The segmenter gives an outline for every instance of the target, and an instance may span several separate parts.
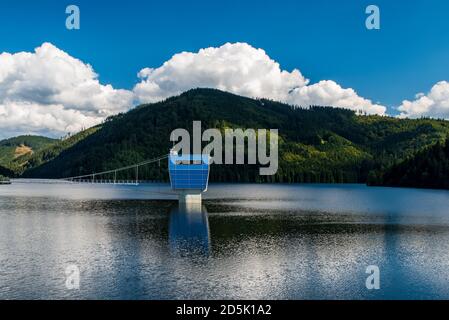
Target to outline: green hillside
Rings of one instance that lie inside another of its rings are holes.
[[[53,143],[45,148],[43,148],[34,153],[27,158],[27,163],[25,169],[30,169],[40,167],[53,160],[63,152],[71,148],[92,134],[98,131],[102,126],[96,126],[85,130],[79,133],[64,139],[58,140]]]
[[[139,106],[128,112],[109,118],[102,126],[80,134],[84,137],[72,144],[62,146],[50,154],[37,156],[29,160],[30,167],[23,175],[28,177],[55,178],[98,172],[134,163],[167,153],[171,145],[168,137],[174,128],[185,128],[190,131],[194,120],[201,120],[203,128],[278,128],[280,136],[280,167],[276,177],[258,177],[258,166],[239,166],[225,165],[212,167],[211,176],[212,181],[268,181],[291,182],[365,182],[370,171],[383,170],[446,138],[449,132],[449,122],[445,121],[425,119],[414,120],[375,116],[358,116],[352,111],[329,107],[312,107],[308,109],[297,108],[273,101],[251,99],[212,89],[196,89],[158,103]],[[151,179],[167,177],[164,165],[150,170],[146,173]]]
[[[438,143],[417,153],[417,154],[390,168],[382,172],[371,173],[367,182],[371,185],[398,186],[403,187],[434,188],[449,189],[449,139],[444,143]]]
[[[20,173],[27,165],[28,158],[37,152],[54,144],[57,140],[45,137],[39,136],[24,135],[24,136],[15,137],[0,141],[0,166],[7,169],[13,172]]]

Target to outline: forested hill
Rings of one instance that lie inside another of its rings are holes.
[[[414,156],[390,168],[385,172],[371,173],[369,180],[369,184],[376,185],[410,187],[427,188],[434,188],[449,189],[449,139],[444,143],[439,143],[420,152]]]
[[[60,149],[44,160],[38,154],[29,162],[35,164],[26,171],[24,177],[56,178],[90,173],[111,169],[145,160],[168,152],[172,144],[169,140],[170,132],[176,128],[185,128],[191,132],[193,120],[201,120],[203,129],[210,128],[278,128],[280,137],[280,167],[277,175],[273,177],[259,177],[256,166],[234,166],[230,165],[212,166],[210,178],[214,181],[264,181],[289,182],[365,182],[370,171],[375,170],[383,170],[427,147],[445,139],[449,132],[449,122],[425,119],[413,120],[374,116],[358,116],[352,111],[329,107],[312,107],[308,109],[297,108],[277,102],[247,98],[212,89],[196,89],[158,103],[139,106],[126,113],[109,118],[104,124],[75,143]],[[162,168],[149,173],[155,178],[167,176]]]
[[[35,153],[52,145],[57,142],[57,140],[41,136],[25,135],[3,140],[0,141],[0,165],[5,169],[0,169],[0,174],[8,172],[9,175],[13,174],[12,172],[20,173],[26,168],[29,158]]]

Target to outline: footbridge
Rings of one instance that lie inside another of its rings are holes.
[[[201,203],[201,194],[207,190],[209,178],[210,166],[210,158],[208,155],[196,154],[191,154],[179,155],[175,150],[170,150],[170,154],[165,154],[148,160],[133,164],[109,170],[59,179],[67,182],[74,183],[104,184],[125,185],[137,185],[158,180],[167,180],[163,177],[165,170],[163,170],[164,164],[166,160],[171,188],[178,194],[179,201],[183,203]]]

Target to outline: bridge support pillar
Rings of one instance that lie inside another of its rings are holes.
[[[201,191],[189,190],[181,190],[179,191],[178,192],[178,199],[180,204],[201,204],[202,202],[202,193]]]

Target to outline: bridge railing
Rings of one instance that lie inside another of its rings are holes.
[[[155,158],[130,165],[110,170],[75,176],[59,179],[61,180],[70,182],[75,183],[110,184],[116,184],[137,185],[140,183],[144,183],[144,181],[152,181],[146,177],[144,177],[148,179],[142,180],[139,176],[139,172],[140,168],[158,162],[160,167],[161,160],[168,158],[169,155],[167,154]]]

